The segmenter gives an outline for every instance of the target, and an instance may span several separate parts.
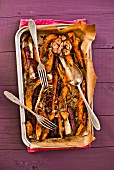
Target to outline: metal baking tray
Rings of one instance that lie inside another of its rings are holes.
[[[24,104],[24,92],[23,75],[22,67],[21,50],[21,38],[22,34],[29,30],[28,27],[29,26],[26,26],[21,28],[16,32],[15,39],[16,55],[17,70],[18,86],[19,97],[20,101]],[[21,130],[21,134],[22,140],[23,142],[26,146],[31,148],[34,145],[29,140],[27,136],[26,129],[26,117],[24,108],[20,106],[20,120]],[[69,25],[72,25],[70,24],[60,24],[55,26],[57,26],[57,27],[62,29],[63,28]],[[51,25],[39,25],[38,24],[37,29],[42,27],[53,26]],[[92,59],[92,49],[90,46],[89,54],[88,54],[91,59]],[[93,128],[91,124],[91,132],[93,135]],[[91,107],[93,110],[93,103],[92,101]],[[35,146],[35,148],[39,148],[39,146]],[[44,147],[42,148],[46,148],[48,147]]]

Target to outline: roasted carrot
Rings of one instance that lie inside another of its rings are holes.
[[[61,137],[62,139],[63,137],[63,133],[64,129],[62,123],[63,125],[63,121],[60,113],[58,113],[58,124],[59,130],[59,134]]]
[[[77,57],[79,63],[81,67],[84,67],[84,63],[82,55],[80,49],[79,50],[80,39],[77,37],[76,36],[74,32],[70,32],[69,31],[68,36],[73,47],[75,53]]]
[[[34,91],[39,84],[40,86],[40,79],[36,79],[34,83],[28,86],[27,87],[25,93],[25,103],[27,107],[30,107],[28,108],[32,110],[32,98]]]
[[[48,59],[45,63],[45,66],[47,73],[50,73],[52,69],[53,65],[54,57],[54,53],[53,55],[52,50],[53,49],[49,48],[48,53]]]
[[[80,93],[79,92],[79,96],[78,111],[78,122],[79,126],[77,131],[76,134],[77,135],[79,135],[81,132],[86,123],[86,113],[84,112],[85,108],[85,106],[84,102]],[[82,85],[82,89],[84,96],[86,93],[86,85],[85,80],[83,80]]]
[[[65,58],[68,63],[68,64],[73,65],[74,63],[73,59],[71,54],[67,55],[66,54]]]
[[[67,83],[67,78],[65,72],[66,71],[62,68],[61,64],[58,64],[57,69],[58,72],[60,77],[61,77],[62,82],[65,84]]]
[[[42,127],[37,121],[36,123],[36,140],[39,140],[42,132]]]
[[[27,131],[27,135],[30,139],[33,134],[33,127],[30,121],[27,121],[26,125]]]

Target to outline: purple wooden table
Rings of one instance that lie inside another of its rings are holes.
[[[114,1],[112,0],[87,0],[85,3],[85,0],[46,0],[27,0],[29,1],[17,0],[13,1],[9,0],[0,0],[0,170],[21,170],[32,170],[36,169],[41,170],[59,170],[70,170],[68,169],[77,170],[81,170],[85,169],[90,170],[114,170]],[[21,137],[19,114],[19,108],[4,97],[3,92],[4,90],[8,90],[12,92],[16,95],[18,95],[17,81],[16,68],[16,63],[15,50],[14,37],[17,30],[18,30],[19,22],[21,18],[44,19],[57,19],[72,20],[80,18],[86,18],[89,24],[96,24],[97,35],[96,39],[93,44],[93,59],[96,73],[98,77],[94,98],[94,110],[101,122],[102,127],[102,131],[95,131],[95,135],[97,139],[92,145],[92,147],[88,149],[75,150],[63,151],[43,151],[33,154],[27,153],[26,148],[22,142]]]

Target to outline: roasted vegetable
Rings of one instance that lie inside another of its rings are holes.
[[[63,83],[66,84],[67,82],[67,78],[65,72],[66,71],[62,68],[61,64],[58,64],[57,69],[58,72],[60,77],[61,77]]]
[[[73,59],[71,54],[67,55],[66,54],[65,58],[68,64],[73,65],[74,63]]]
[[[38,57],[34,46],[31,37],[28,35],[24,35],[24,39],[22,45],[22,57],[24,80],[24,84],[25,102],[26,106],[33,110],[37,114],[45,117],[54,123],[59,127],[51,131],[42,126],[37,122],[35,117],[29,113],[28,114],[26,123],[27,133],[28,138],[34,140],[38,141],[42,141],[48,138],[64,138],[70,136],[77,136],[81,135],[87,124],[87,111],[85,105],[77,87],[70,85],[69,83],[73,78],[71,73],[69,73],[69,65],[71,66],[76,63],[78,64],[80,68],[86,72],[83,58],[80,48],[81,40],[76,36],[74,32],[70,32],[62,35],[56,34],[50,34],[47,36],[43,36],[43,43],[39,45],[40,55],[41,61],[45,66],[47,74],[48,84],[48,89],[41,86],[40,80],[37,73]],[[84,79],[81,85],[82,90],[86,98],[87,93],[86,80],[86,75],[84,72]],[[26,39],[26,44],[24,41]]]
[[[69,31],[68,36],[72,45],[77,58],[79,63],[81,67],[84,67],[84,63],[82,55],[80,49],[79,50],[80,39],[77,37],[76,36],[74,32],[70,32]]]
[[[86,123],[86,113],[84,112],[85,110],[85,105],[82,97],[80,93],[79,92],[79,96],[78,111],[78,122],[79,126],[77,131],[76,134],[77,135],[79,135],[81,132]],[[82,90],[84,95],[86,95],[86,92],[85,94],[86,91],[85,92],[86,87],[85,79],[84,81],[83,79],[82,86]]]
[[[63,121],[60,113],[58,113],[58,122],[59,134],[62,139],[63,137],[64,128],[63,125]]]
[[[49,48],[48,53],[48,59],[45,63],[45,66],[47,73],[50,73],[52,69],[53,65],[54,58],[54,54],[52,52],[51,48]]]
[[[32,137],[33,133],[33,127],[30,121],[27,121],[26,125],[27,131],[27,135],[30,139]]]
[[[71,122],[71,128],[74,134],[76,131],[76,124],[75,115],[72,108],[70,106],[68,109],[70,124]]]
[[[40,85],[40,79],[36,79],[38,80],[34,80],[36,81],[32,83],[34,84],[30,84],[26,89],[25,94],[25,103],[27,107],[30,107],[28,108],[32,110],[32,98],[34,91],[36,88],[36,87]]]
[[[36,123],[36,140],[39,140],[42,132],[42,127],[37,121]]]

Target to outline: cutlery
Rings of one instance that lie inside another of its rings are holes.
[[[15,96],[11,93],[7,91],[4,91],[4,95],[10,100],[14,103],[22,107],[32,113],[36,118],[39,123],[46,128],[50,129],[51,130],[55,129],[56,127],[57,129],[57,125],[56,125],[50,121],[46,118],[40,115],[38,115],[31,110],[26,106]]]
[[[91,108],[86,99],[82,91],[80,86],[83,80],[83,75],[81,71],[76,64],[70,65],[67,66],[66,62],[65,62],[64,58],[60,57],[61,62],[67,73],[68,75],[72,77],[72,81],[71,79],[70,84],[74,85],[72,86],[77,86],[80,93],[82,97],[87,109],[90,114],[90,118],[93,126],[96,130],[100,130],[100,123],[97,117]]]
[[[48,87],[48,82],[46,73],[45,66],[41,63],[40,56],[38,48],[37,34],[37,30],[35,22],[31,19],[28,21],[28,24],[29,30],[33,40],[36,50],[38,58],[39,63],[37,67],[39,77],[41,81],[41,84],[45,86],[43,87]]]

